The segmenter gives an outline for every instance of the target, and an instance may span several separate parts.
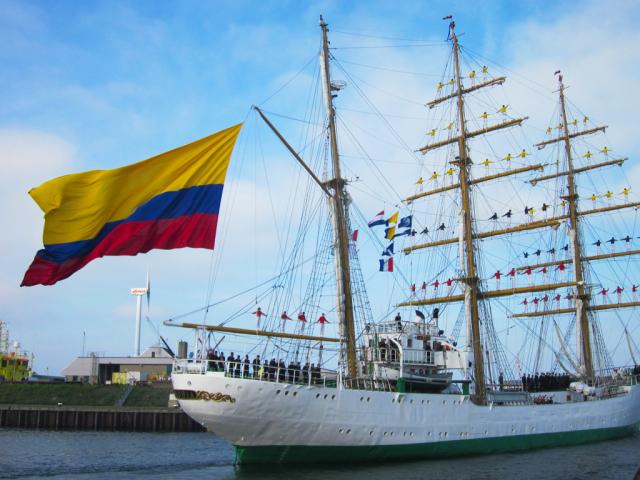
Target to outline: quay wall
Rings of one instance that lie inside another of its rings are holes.
[[[181,409],[117,408],[65,407],[12,405],[0,405],[0,428],[43,429],[41,430],[98,431],[162,432],[199,432],[206,431],[204,427],[189,417]]]

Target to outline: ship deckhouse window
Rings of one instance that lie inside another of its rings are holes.
[[[413,343],[411,338],[407,339],[407,346],[408,348],[412,348],[412,343]]]

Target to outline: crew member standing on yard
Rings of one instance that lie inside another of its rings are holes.
[[[303,312],[299,313],[297,318],[298,320],[298,321],[302,322],[301,329],[301,333],[305,333],[304,332],[306,325],[306,316],[304,310]]]
[[[257,319],[257,330],[261,329],[260,328],[260,325],[261,319],[264,315],[264,317],[268,316],[260,309],[262,308],[258,306],[256,311],[252,312],[252,314],[256,315]]]
[[[292,320],[288,315],[286,311],[286,310],[281,314],[280,318],[282,322],[282,331],[284,332],[285,330],[286,320]]]
[[[318,320],[318,323],[320,323],[320,330],[321,336],[324,336],[324,328],[325,324],[329,323],[324,313],[322,313]]]

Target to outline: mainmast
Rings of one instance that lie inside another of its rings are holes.
[[[328,26],[320,15],[320,26],[322,30],[322,51],[321,55],[322,77],[328,120],[328,130],[330,142],[333,178],[325,183],[334,191],[330,201],[331,205],[334,230],[334,244],[336,248],[335,261],[337,289],[337,307],[340,329],[340,336],[343,342],[342,355],[346,354],[346,361],[349,377],[357,377],[355,332],[349,256],[348,207],[348,195],[345,190],[345,181],[341,178],[339,157],[336,133],[335,112],[333,105],[333,91],[337,89],[331,84],[328,41],[327,37]]]
[[[471,327],[472,345],[474,360],[475,394],[480,403],[484,403],[485,395],[484,364],[483,353],[480,335],[480,323],[478,303],[478,293],[479,285],[474,252],[473,227],[471,213],[470,188],[469,182],[470,170],[470,161],[467,150],[466,141],[466,128],[462,80],[461,80],[459,60],[459,45],[457,36],[455,32],[455,22],[451,20],[449,33],[453,43],[453,51],[455,70],[455,80],[457,88],[457,104],[459,127],[457,164],[459,172],[459,179],[462,208],[461,212],[463,228],[462,232],[466,262],[466,271],[463,279],[465,286],[465,305]]]
[[[582,362],[584,366],[584,371],[587,381],[594,380],[590,337],[589,320],[588,316],[589,296],[586,291],[584,283],[584,274],[581,251],[581,240],[577,207],[578,196],[575,183],[570,137],[566,112],[563,78],[560,73],[558,77],[560,102],[564,135],[565,152],[567,164],[568,196],[563,198],[568,201],[569,209],[569,235],[572,246],[575,283],[575,293],[576,316],[579,326],[582,355]]]

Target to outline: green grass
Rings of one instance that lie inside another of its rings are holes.
[[[96,385],[74,384],[24,384],[0,384],[0,404],[39,405],[56,405],[60,403],[69,406],[113,406],[120,397],[125,387],[121,385]]]
[[[125,404],[126,407],[160,407],[167,408],[169,395],[172,390],[171,384],[153,384],[151,385],[139,385],[135,387],[129,396]]]

